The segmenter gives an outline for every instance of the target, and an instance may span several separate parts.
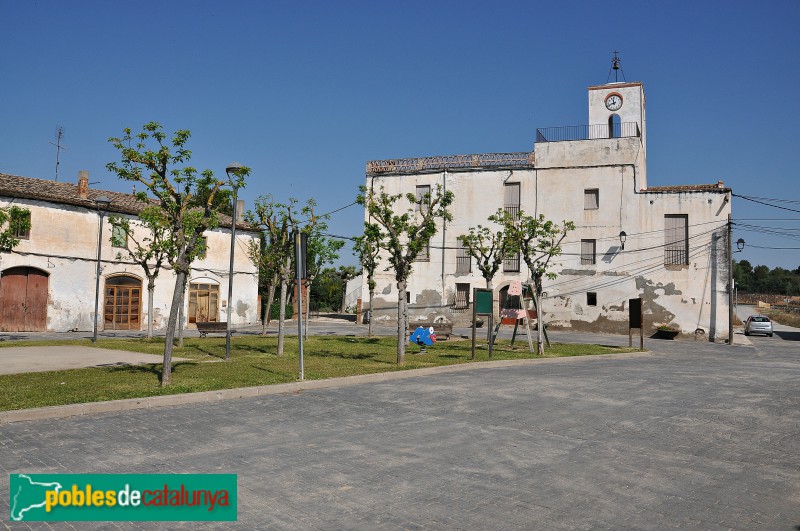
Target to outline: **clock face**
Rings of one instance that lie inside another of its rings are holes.
[[[612,111],[616,111],[620,109],[623,103],[621,96],[615,94],[611,94],[606,98],[605,103],[607,109]]]

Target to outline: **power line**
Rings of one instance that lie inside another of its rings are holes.
[[[774,208],[800,213],[800,210],[790,208],[772,204],[762,201],[756,199],[751,197],[736,194],[732,192],[732,196],[744,199],[748,201],[754,202],[760,204]],[[777,199],[772,201],[778,201]]]

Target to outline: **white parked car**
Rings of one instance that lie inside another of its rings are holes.
[[[745,324],[744,333],[746,337],[752,334],[765,334],[771,338],[773,335],[773,325],[771,321],[767,316],[761,315],[750,315]]]

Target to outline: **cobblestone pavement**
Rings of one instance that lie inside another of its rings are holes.
[[[711,529],[795,529],[800,523],[800,358],[794,342],[754,341],[752,346],[728,346],[697,342],[651,342],[652,354],[628,359],[609,357],[569,358],[535,365],[463,372],[284,395],[48,421],[24,422],[0,426],[0,506],[6,527],[27,530],[29,525],[8,523],[8,472],[238,473],[239,522],[211,524],[183,523],[179,528],[298,529],[663,529],[673,527]],[[117,529],[116,524],[79,522],[54,528]],[[176,528],[175,523],[120,523],[121,528]],[[50,529],[49,525],[30,523],[33,529]]]

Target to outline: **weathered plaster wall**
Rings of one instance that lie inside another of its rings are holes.
[[[35,267],[49,274],[48,286],[47,329],[52,331],[89,330],[93,329],[97,248],[98,215],[96,211],[64,205],[55,206],[47,202],[15,199],[13,203],[31,210],[31,235],[29,240],[22,240],[13,253],[4,253],[0,259],[0,271],[19,266]],[[234,294],[232,323],[239,325],[257,322],[257,271],[246,255],[248,242],[255,237],[253,233],[238,231],[235,256]],[[202,277],[220,285],[220,320],[226,320],[227,289],[230,246],[230,229],[217,229],[206,234],[208,241],[207,259],[195,261],[191,279]],[[100,310],[102,313],[104,284],[106,278],[120,274],[131,275],[142,279],[141,328],[146,330],[148,299],[146,278],[141,267],[123,261],[124,251],[111,245],[111,228],[106,217],[103,224]],[[165,328],[176,277],[170,269],[164,269],[159,274],[154,295],[155,329]],[[12,201],[8,198],[0,198],[0,205],[7,206]]]

